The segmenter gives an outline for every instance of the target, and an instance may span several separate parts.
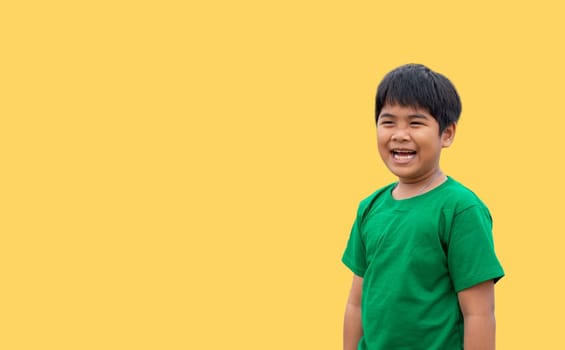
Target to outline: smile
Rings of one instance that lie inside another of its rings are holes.
[[[391,152],[393,159],[397,160],[398,161],[407,161],[411,160],[415,157],[416,153],[416,151],[411,150],[397,149],[393,149]]]

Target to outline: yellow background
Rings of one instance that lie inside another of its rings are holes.
[[[565,349],[563,334],[563,205],[563,86],[565,71],[563,11],[557,2],[476,1],[460,6],[456,2],[364,1],[243,1],[195,2],[169,1],[17,1],[0,4],[0,179],[0,349],[340,349],[342,316],[352,274],[339,262],[359,200],[393,179],[381,163],[374,144],[373,101],[376,86],[384,74],[401,63],[420,62],[447,75],[456,84],[463,100],[463,112],[455,144],[443,154],[443,170],[475,190],[490,207],[495,219],[495,243],[507,275],[497,286],[498,349]]]

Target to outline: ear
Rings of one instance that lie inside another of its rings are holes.
[[[456,126],[455,122],[444,129],[441,136],[441,144],[443,148],[446,148],[450,146],[453,142],[456,132]]]

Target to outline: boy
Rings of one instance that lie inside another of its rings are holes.
[[[381,188],[360,203],[342,261],[355,274],[345,312],[344,331],[344,350],[362,349],[377,350],[428,350],[475,349],[486,350],[495,349],[494,283],[505,274],[495,254],[492,236],[492,221],[488,209],[475,194],[440,170],[439,162],[442,149],[452,144],[461,110],[461,103],[454,86],[446,77],[422,65],[410,64],[399,67],[386,75],[377,89],[375,114],[379,154],[389,170],[398,178],[397,182]]]

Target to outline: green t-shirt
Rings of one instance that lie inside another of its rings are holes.
[[[449,177],[443,184],[422,195],[402,200],[395,200],[392,196],[393,184],[380,189],[361,202],[342,261],[353,273],[364,278],[362,302],[362,322],[364,334],[359,344],[359,350],[388,350],[407,349],[440,350],[463,349],[463,320],[458,303],[457,292],[491,279],[496,281],[503,276],[504,272],[495,254],[492,233],[492,221],[488,209],[475,194],[453,179]]]

